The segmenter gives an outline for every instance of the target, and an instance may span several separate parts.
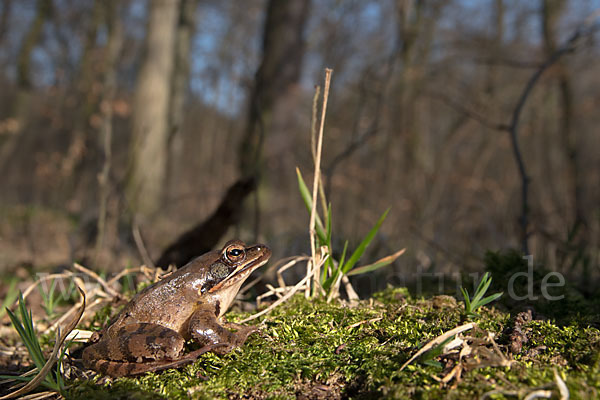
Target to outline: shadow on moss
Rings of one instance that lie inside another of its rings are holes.
[[[531,308],[538,319],[553,319],[560,325],[569,325],[575,323],[582,327],[591,326],[600,327],[600,298],[598,294],[586,297],[572,283],[568,281],[560,274],[547,270],[543,265],[533,262],[529,263],[518,251],[507,251],[503,252],[488,252],[485,257],[486,269],[492,274],[493,282],[490,291],[504,291],[505,294],[499,302],[513,313],[519,312]]]

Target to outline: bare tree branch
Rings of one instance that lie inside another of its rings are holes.
[[[521,213],[519,220],[521,231],[521,247],[524,254],[529,254],[529,246],[528,242],[529,236],[529,189],[530,179],[528,175],[524,160],[518,141],[518,131],[520,118],[526,102],[538,81],[545,71],[557,62],[564,55],[574,52],[580,43],[582,38],[589,36],[597,31],[599,26],[593,24],[594,20],[600,16],[600,9],[591,13],[564,44],[558,48],[548,59],[539,65],[527,82],[513,110],[509,125],[491,122],[479,113],[473,111],[442,93],[430,93],[431,97],[442,101],[451,107],[462,112],[470,118],[491,129],[505,131],[509,133],[514,156],[518,169],[521,182]]]
[[[598,28],[589,29],[592,21],[600,15],[600,10],[596,10],[585,20],[571,36],[564,45],[558,48],[533,74],[528,81],[513,111],[511,120],[508,130],[514,155],[517,165],[521,181],[521,214],[519,219],[521,228],[521,243],[523,254],[529,254],[529,246],[528,242],[529,234],[529,212],[528,193],[530,180],[518,142],[518,136],[519,120],[525,104],[528,98],[539,79],[545,71],[559,60],[562,56],[575,51],[582,37],[592,34]]]

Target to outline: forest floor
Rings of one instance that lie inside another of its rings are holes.
[[[570,293],[560,302],[509,312],[511,305],[501,300],[495,307],[483,307],[475,318],[468,319],[465,314],[464,303],[446,295],[415,297],[406,288],[390,288],[356,304],[309,299],[299,294],[257,321],[259,332],[252,335],[243,346],[226,355],[204,354],[194,363],[176,370],[145,374],[139,377],[112,379],[93,374],[68,380],[66,398],[105,399],[153,398],[188,399],[236,398],[263,399],[269,398],[338,399],[344,398],[497,399],[534,398],[529,396],[563,399],[570,398],[600,398],[600,315],[597,298],[590,300]],[[434,342],[432,349],[405,365],[427,343],[456,328],[463,331]],[[98,312],[93,324],[97,329],[118,307],[107,306]],[[511,261],[509,257],[488,258],[488,267],[501,266]],[[26,364],[26,351],[9,357],[13,366]],[[226,317],[231,321],[239,321],[249,314],[233,310]],[[20,347],[3,336],[1,345]],[[87,321],[82,328],[91,328],[92,322]],[[0,363],[6,371],[6,356]],[[9,392],[5,385],[1,392]]]

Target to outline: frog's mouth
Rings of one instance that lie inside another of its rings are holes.
[[[247,250],[248,255],[252,258],[251,254],[256,256],[253,258],[247,259],[233,270],[229,275],[210,289],[209,292],[212,293],[217,291],[225,287],[229,287],[238,282],[244,281],[251,273],[251,272],[267,263],[271,255],[271,251],[266,245],[256,245]]]

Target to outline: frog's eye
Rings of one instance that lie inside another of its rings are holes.
[[[242,260],[245,256],[245,254],[244,249],[237,247],[231,246],[233,247],[228,248],[225,253],[225,258],[233,262],[238,262]]]

